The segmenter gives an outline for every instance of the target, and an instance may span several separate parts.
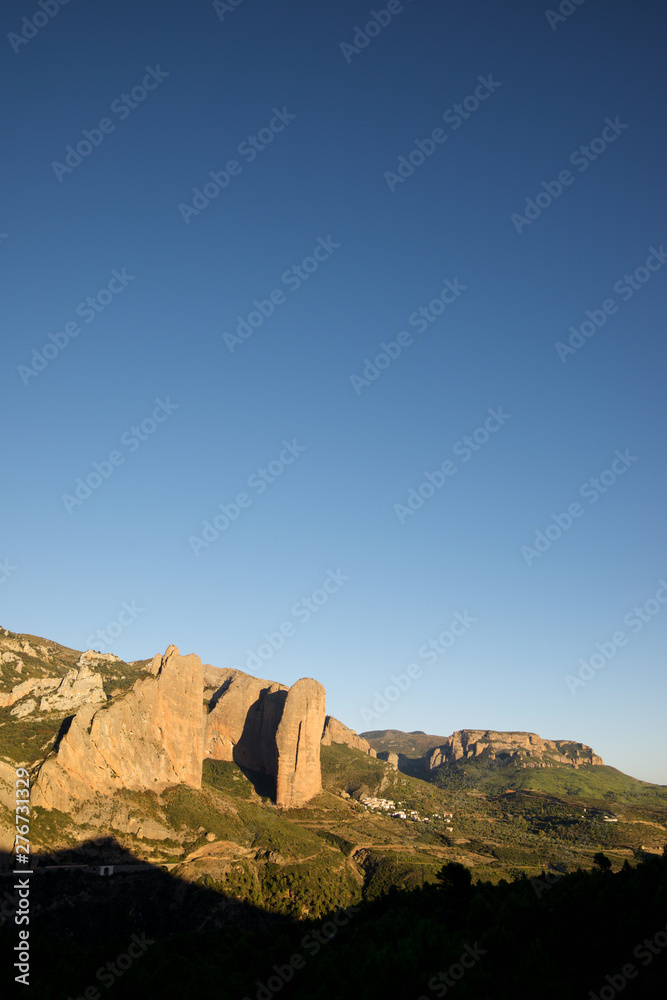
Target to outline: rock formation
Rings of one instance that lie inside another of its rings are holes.
[[[240,766],[256,772],[262,772],[277,778],[277,754],[275,735],[289,689],[283,685],[253,677],[237,670],[218,669],[207,666],[205,670],[205,684],[215,689],[207,721],[205,747],[205,756],[220,760],[234,761]]]
[[[288,808],[297,808],[321,791],[320,744],[325,715],[325,690],[320,683],[310,678],[301,678],[288,690],[282,714],[276,733],[276,742],[278,758],[276,797],[276,805]]]
[[[302,678],[290,687],[238,671],[203,665],[196,655],[182,656],[174,645],[152,660],[126,664],[113,654],[78,651],[0,629],[0,706],[17,720],[28,716],[51,726],[51,741],[60,727],[55,747],[41,764],[36,762],[39,750],[26,763],[35,765],[32,805],[69,812],[77,803],[79,810],[99,810],[99,796],[111,796],[120,789],[160,791],[177,783],[200,789],[204,759],[234,762],[244,769],[262,795],[271,794],[281,808],[301,807],[321,790],[320,747],[339,743],[386,761],[390,767],[421,776],[442,764],[472,759],[514,763],[521,768],[596,765],[604,762],[584,743],[544,740],[535,733],[461,730],[447,738],[387,731],[367,734],[380,753],[364,738],[325,712],[325,689],[312,678]],[[108,697],[103,686],[111,680],[116,686]],[[14,761],[16,743],[8,743]],[[137,664],[144,671],[137,681]]]
[[[170,784],[184,783],[196,788],[201,787],[201,764],[203,753],[203,667],[197,655],[181,656],[176,646],[170,646],[163,657],[156,656],[147,675],[136,682],[128,694],[109,705],[85,704],[75,715],[56,752],[45,761],[33,786],[32,805],[67,811],[72,800],[86,800],[97,793],[105,795],[122,788],[160,790]]]
[[[307,678],[297,681],[291,688],[269,681],[256,678],[236,670],[219,670],[208,666],[204,669],[206,686],[215,689],[206,725],[205,756],[215,759],[233,761],[242,767],[275,780],[275,797],[278,805],[287,808],[300,806],[321,790],[321,776],[319,748],[325,713],[325,691],[318,682]]]
[[[104,654],[89,649],[82,653],[79,658],[76,665],[79,666],[83,666],[87,664],[97,664],[101,662],[121,662],[119,657],[112,653]]]
[[[201,788],[203,760],[233,761],[246,771],[263,795],[272,794],[280,808],[300,807],[321,790],[320,743],[342,742],[374,755],[368,743],[336,720],[325,717],[325,690],[317,681],[304,677],[290,687],[238,671],[203,665],[197,655],[182,656],[174,645],[152,660],[126,664],[113,653],[81,652],[0,629],[0,705],[18,720],[27,716],[50,727],[53,748],[40,763],[38,749],[28,761],[15,761],[33,766],[32,805],[79,815],[89,809],[91,821],[103,795],[111,798],[121,789],[158,792],[177,784]],[[143,672],[137,681],[137,663]]]
[[[330,715],[326,716],[324,728],[321,740],[322,745],[329,745],[332,743],[344,744],[359,750],[373,757],[377,756],[376,752],[365,739]]]
[[[61,684],[61,677],[44,679],[34,678],[29,679],[15,686],[8,692],[0,692],[0,707],[7,707],[12,705],[29,694],[36,694],[40,695],[45,692],[55,690]]]
[[[32,713],[37,707],[37,703],[32,697],[21,701],[12,708],[10,712],[10,715],[20,719]]]
[[[87,703],[100,704],[106,701],[101,673],[95,673],[87,662],[78,669],[72,668],[68,672],[54,692],[41,698],[40,711],[69,711]]]
[[[388,751],[382,751],[378,753],[378,759],[386,761],[394,770],[398,770],[399,758],[398,754],[393,753]]]
[[[528,767],[560,765],[566,764],[576,767],[582,764],[603,765],[602,758],[594,754],[591,748],[581,743],[545,740],[534,733],[472,730],[462,730],[456,732],[442,745],[432,750],[425,758],[426,769],[431,770],[445,763],[453,763],[459,760],[474,758],[484,754],[491,759],[503,759],[517,761]]]

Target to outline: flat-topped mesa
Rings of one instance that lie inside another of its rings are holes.
[[[377,753],[365,739],[333,717],[328,714],[325,719],[324,729],[322,734],[321,743],[326,746],[333,744],[331,743],[343,744],[353,748],[358,749],[371,756],[376,757]]]
[[[253,677],[237,670],[219,670],[206,666],[205,671],[206,685],[217,689],[211,701],[211,708],[206,722],[205,758],[232,761],[252,772],[265,775],[275,781],[274,792],[277,805],[288,809],[302,805],[321,790],[321,773],[319,749],[325,714],[325,690],[319,683],[309,678],[303,678],[290,687]]]
[[[183,783],[195,788],[201,787],[201,765],[203,754],[203,667],[196,655],[181,656],[176,646],[170,646],[164,656],[155,656],[146,676],[137,680],[129,693],[111,704],[86,704],[78,710],[55,752],[42,765],[33,788],[32,804],[67,811],[72,801],[89,799],[96,794],[109,794],[122,788],[160,790],[169,785]]]
[[[431,750],[425,757],[426,769],[431,770],[445,763],[454,763],[460,760],[474,758],[484,754],[490,759],[520,760],[523,765],[530,767],[544,767],[564,764],[577,767],[583,764],[602,765],[604,761],[586,745],[565,740],[547,740],[534,733],[522,732],[505,732],[486,730],[460,730],[451,735],[444,744]]]

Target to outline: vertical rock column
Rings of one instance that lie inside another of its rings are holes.
[[[321,791],[320,745],[325,716],[325,690],[320,683],[310,678],[301,678],[288,691],[282,715],[276,734],[278,761],[276,800],[277,805],[284,808],[297,808]]]

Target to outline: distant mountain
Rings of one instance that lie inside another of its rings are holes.
[[[410,758],[421,758],[431,750],[445,743],[448,738],[444,736],[428,735],[419,731],[408,733],[393,729],[381,731],[372,731],[358,734],[363,738],[378,752],[390,752]]]
[[[376,751],[389,751],[408,758],[421,758],[422,767],[427,773],[445,763],[454,763],[483,756],[487,760],[511,761],[522,767],[548,767],[562,765],[577,767],[583,764],[601,765],[603,761],[587,745],[570,741],[560,741],[546,740],[534,733],[524,732],[505,732],[489,730],[460,730],[448,737],[432,736],[417,732],[407,733],[395,730],[369,732],[361,734]]]
[[[522,767],[550,767],[563,765],[577,768],[583,764],[602,765],[603,761],[589,746],[571,741],[545,739],[532,732],[503,732],[488,730],[459,730],[431,752],[426,761],[426,769],[432,770],[444,763],[453,763],[483,756],[490,761],[512,762]]]
[[[434,784],[446,791],[473,790],[490,795],[502,794],[508,791],[530,791],[591,801],[641,802],[644,807],[667,808],[667,788],[636,779],[604,764],[603,759],[585,744],[568,740],[549,740],[529,732],[508,732],[489,730],[460,730],[447,737],[436,737],[386,730],[362,734],[373,748],[397,753],[399,770]]]

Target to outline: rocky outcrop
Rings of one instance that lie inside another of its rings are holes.
[[[13,663],[23,665],[21,660],[19,656],[15,653],[7,650],[0,654],[0,663]]]
[[[282,808],[301,806],[321,790],[320,743],[325,725],[325,693],[322,686],[308,677],[297,681],[291,688],[237,671],[204,666],[197,656],[182,656],[174,645],[142,667],[144,671],[128,692],[120,685],[108,696],[104,689],[105,665],[114,668],[108,673],[117,680],[119,658],[114,655],[66,650],[52,666],[30,663],[30,669],[42,672],[18,684],[15,670],[21,653],[32,656],[35,648],[21,636],[3,635],[0,665],[5,688],[0,694],[0,705],[10,708],[15,718],[46,716],[54,729],[61,725],[55,748],[37,768],[33,779],[32,804],[69,812],[76,807],[78,814],[121,789],[159,791],[179,783],[201,788],[203,759],[233,761],[259,779],[255,785],[262,795],[272,794]],[[368,744],[333,719],[327,732],[369,752]]]
[[[310,678],[301,678],[288,690],[282,714],[276,733],[276,743],[278,758],[276,797],[277,805],[286,808],[297,808],[321,791],[320,745],[325,715],[325,690],[320,683]]]
[[[7,630],[0,628],[0,642],[3,648],[6,649],[24,653],[35,658],[48,661],[52,658],[51,653],[48,647],[42,644],[35,647],[26,639],[20,637],[12,638]]]
[[[321,739],[322,745],[329,745],[332,743],[344,744],[359,750],[373,757],[377,756],[376,752],[365,739],[330,715],[326,716],[324,728]]]
[[[388,751],[382,751],[377,754],[378,759],[387,762],[394,770],[398,770],[399,760],[399,755]]]
[[[86,703],[76,713],[56,752],[43,763],[33,787],[32,805],[67,811],[73,800],[86,800],[97,794],[106,795],[123,788],[161,790],[171,784],[184,783],[196,788],[201,787],[201,764],[203,753],[203,667],[197,655],[181,656],[176,646],[170,646],[163,657],[155,656],[146,677],[139,679],[128,694],[107,706]]]
[[[106,701],[101,674],[94,672],[86,662],[80,669],[73,668],[66,674],[54,692],[41,698],[40,705],[40,711],[70,711],[87,703],[99,704]]]
[[[53,691],[61,684],[61,677],[43,679],[33,678],[27,680],[17,685],[8,692],[0,692],[0,707],[8,707],[14,705],[16,702],[30,694],[40,695],[48,691]]]
[[[23,718],[32,713],[37,707],[37,702],[33,699],[29,698],[21,701],[12,708],[9,715],[19,718]]]
[[[567,765],[577,767],[583,764],[601,765],[604,761],[586,745],[569,741],[556,741],[546,740],[534,733],[522,732],[507,732],[472,730],[462,730],[456,732],[442,745],[432,750],[424,759],[426,769],[431,770],[445,763],[454,763],[461,760],[474,758],[484,754],[488,759],[514,761],[526,767],[537,767]]]
[[[96,652],[93,650],[87,650],[81,654],[77,662],[77,666],[81,666],[99,663],[100,662],[121,662],[118,656],[110,653],[104,654]]]
[[[207,666],[205,673],[206,685],[220,683],[211,700],[211,707],[207,720],[205,746],[205,757],[236,762],[240,766],[256,772],[263,772],[275,778],[277,774],[277,753],[275,737],[289,688],[282,685],[254,677],[237,670],[219,670]]]
[[[278,805],[287,808],[300,806],[321,790],[321,774],[319,748],[325,713],[325,689],[313,679],[300,679],[290,689],[283,685],[253,677],[237,670],[220,670],[207,666],[204,673],[206,685],[215,689],[206,725],[205,758],[233,761],[252,772],[265,775],[275,781],[275,797]]]

